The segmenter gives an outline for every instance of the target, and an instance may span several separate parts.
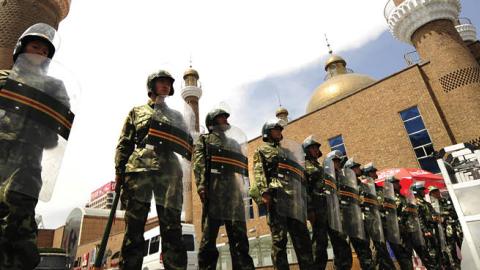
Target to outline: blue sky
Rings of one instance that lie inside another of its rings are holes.
[[[324,64],[327,58],[328,47],[324,46],[319,49],[319,58],[306,65],[301,66],[288,72],[275,76],[268,77],[245,86],[245,91],[249,94],[245,97],[251,108],[256,108],[256,114],[245,114],[242,118],[242,124],[250,139],[260,135],[261,126],[266,119],[273,117],[278,106],[277,92],[280,97],[283,106],[289,110],[289,118],[295,119],[304,115],[307,104],[315,88],[321,84],[325,75]],[[389,31],[385,30],[376,38],[371,40],[358,48],[341,51],[335,50],[335,40],[330,39],[329,41],[335,54],[341,55],[347,62],[347,67],[352,69],[357,73],[366,74],[377,80],[384,78],[407,67],[403,54],[416,50],[413,46],[396,40]],[[477,28],[477,34],[480,23],[480,0],[461,1],[462,5],[461,17],[468,17]]]

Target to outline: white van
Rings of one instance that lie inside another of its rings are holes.
[[[163,259],[161,256],[161,242],[159,226],[157,226],[149,230],[144,233],[145,242],[144,249],[144,256],[143,261],[142,270],[161,270],[165,269],[163,263]],[[197,257],[198,249],[196,245],[194,228],[193,224],[188,224],[182,223],[182,239],[184,243],[187,250],[187,256],[188,260],[187,269],[190,270],[198,270],[198,261]]]

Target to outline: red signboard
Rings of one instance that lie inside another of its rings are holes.
[[[114,191],[115,191],[115,182],[113,181],[104,185],[93,192],[92,191],[90,201],[94,201],[96,199],[109,192]]]

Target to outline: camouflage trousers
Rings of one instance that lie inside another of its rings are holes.
[[[352,254],[350,246],[345,235],[334,230],[329,227],[326,209],[326,204],[323,204],[323,206],[314,210],[314,222],[311,221],[312,225],[313,235],[312,237],[313,251],[316,269],[325,269],[327,265],[328,261],[327,246],[328,248],[328,239],[329,237],[333,248],[335,269],[340,269],[344,270],[352,268]]]
[[[131,270],[141,269],[143,260],[144,240],[144,230],[146,221],[150,207],[150,203],[138,200],[133,194],[140,191],[132,189],[145,187],[149,185],[132,185],[127,183],[147,181],[156,181],[157,172],[144,172],[140,173],[131,173],[126,178],[126,183],[123,190],[126,201],[126,209],[125,216],[126,230],[121,250],[120,269]],[[186,269],[187,265],[187,254],[185,246],[182,240],[181,214],[181,210],[173,208],[167,208],[157,204],[156,207],[160,229],[162,256],[165,269]],[[145,193],[145,190],[140,193]]]
[[[372,270],[376,269],[375,266],[373,259],[372,252],[370,248],[370,241],[351,237],[350,241],[356,253],[362,270]]]
[[[405,246],[401,244],[397,244],[389,243],[392,250],[400,267],[401,270],[413,270],[412,254],[411,250],[409,251]]]
[[[272,248],[271,255],[273,264],[275,269],[282,270],[289,269],[289,265],[287,257],[287,246],[288,238],[287,233],[290,235],[297,257],[300,269],[316,269],[314,265],[311,240],[309,234],[306,224],[303,223],[295,219],[279,215],[274,204],[268,209],[267,222],[270,228],[272,239]]]
[[[217,238],[220,226],[225,225],[228,238],[232,264],[232,270],[253,270],[254,266],[253,261],[249,254],[249,243],[248,241],[246,223],[243,221],[230,221],[226,220],[224,221],[207,216],[209,211],[204,209],[202,223],[202,237],[199,249],[198,256],[199,269],[204,270],[215,270],[217,264],[219,253],[216,247],[216,238]]]
[[[38,199],[8,189],[12,183],[19,179],[25,182],[32,181],[40,179],[40,170],[31,168],[9,168],[6,166],[0,166],[0,269],[10,270],[17,269],[34,269],[39,262],[40,258],[37,247],[37,225],[35,219],[35,209]]]
[[[436,261],[436,255],[435,247],[430,244],[428,238],[425,238],[426,246],[423,246],[413,240],[416,238],[412,235],[417,232],[402,232],[401,235],[404,242],[404,246],[406,250],[412,254],[414,249],[416,253],[421,260],[423,265],[429,270],[441,269],[438,261]],[[431,239],[432,237],[428,237]]]

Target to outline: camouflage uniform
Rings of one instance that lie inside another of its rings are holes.
[[[446,241],[450,252],[450,256],[456,265],[460,265],[461,260],[457,255],[457,246],[461,248],[463,237],[462,229],[460,224],[453,204],[449,198],[443,198],[443,197],[438,200],[440,213],[443,219],[442,224],[445,231]]]
[[[213,131],[208,134],[201,135],[196,142],[193,158],[193,166],[196,182],[198,192],[206,191],[207,201],[210,196],[220,196],[225,199],[221,205],[204,202],[204,207],[202,213],[202,237],[198,253],[199,269],[216,269],[217,262],[219,254],[216,245],[216,240],[220,226],[225,225],[229,241],[230,252],[232,260],[232,268],[236,270],[245,269],[254,269],[253,261],[249,254],[249,243],[247,233],[246,222],[242,220],[222,220],[208,213],[223,213],[226,211],[231,211],[238,210],[239,213],[232,213],[228,216],[244,215],[245,211],[243,198],[237,196],[238,192],[234,191],[232,180],[234,178],[233,174],[210,174],[210,179],[207,180],[205,176],[207,147],[214,146],[214,147],[223,148],[227,145],[237,144],[231,142],[227,143],[227,139],[223,133],[218,131]],[[216,191],[216,194],[211,194],[212,189]]]
[[[313,216],[314,221],[310,220],[312,224],[313,236],[312,236],[315,264],[319,269],[325,269],[328,261],[328,256],[327,251],[328,241],[327,234],[332,244],[334,255],[334,264],[337,269],[351,269],[352,265],[352,258],[350,246],[347,241],[345,235],[331,229],[328,224],[327,205],[324,192],[324,171],[322,167],[316,159],[307,158],[305,162],[305,172],[308,183],[308,210],[309,216]]]
[[[150,100],[146,105],[135,107],[131,110],[125,122],[117,147],[115,159],[116,175],[125,175],[125,182],[122,188],[126,199],[126,211],[125,215],[126,229],[121,251],[121,269],[142,269],[144,239],[143,234],[153,192],[155,196],[156,206],[159,221],[163,261],[166,269],[186,269],[187,263],[187,254],[183,241],[178,240],[182,238],[181,223],[181,210],[171,206],[181,204],[182,197],[177,194],[182,194],[182,170],[177,156],[172,152],[163,152],[159,154],[153,150],[145,148],[147,135],[150,125],[151,118],[154,111],[154,102]],[[175,113],[172,117],[160,116],[161,121],[170,121],[178,125],[184,123],[178,120],[183,118]]]
[[[37,248],[37,225],[35,219],[35,209],[42,185],[41,170],[42,154],[44,149],[54,148],[58,142],[58,134],[35,121],[29,119],[22,115],[0,110],[0,143],[1,147],[0,156],[0,261],[0,269],[32,269],[37,265],[40,259]],[[30,69],[19,66],[15,66],[23,73],[17,75],[22,80],[27,81],[29,85],[38,89],[42,89],[48,94],[68,105],[68,96],[62,82],[56,79],[33,72],[23,72]],[[2,70],[0,74],[0,88],[4,86],[6,80],[12,71]],[[29,194],[20,193],[19,190],[28,190]],[[53,92],[46,92],[46,88]]]
[[[386,244],[387,243],[372,240],[376,252],[375,256],[374,263],[379,265],[379,269],[395,269],[393,262],[390,257]],[[373,223],[374,218],[368,208],[374,206],[369,206],[364,200],[361,205],[363,215],[364,219],[366,238],[370,240],[373,233],[370,229],[375,227]],[[368,186],[361,181],[360,190],[360,194],[361,198],[365,198],[368,193]],[[381,191],[379,192],[377,189],[377,200],[379,207],[380,212],[381,208],[380,206],[383,202]],[[364,179],[363,176],[359,179]]]
[[[437,247],[440,246],[435,236],[435,232],[438,227],[437,225],[437,221],[434,220],[435,211],[431,204],[425,200],[422,196],[416,196],[418,207],[418,211],[420,222],[421,228],[425,238],[426,246],[425,258],[426,262],[422,261],[427,269],[441,269]]]
[[[406,199],[402,194],[395,192],[395,201],[397,208],[397,215],[400,233],[403,243],[399,244],[389,243],[396,258],[401,270],[413,270],[412,254],[413,252],[412,247],[407,247],[406,244],[405,239],[408,238],[407,234],[408,230],[404,227],[407,225],[403,223],[401,218],[403,209],[406,205]]]
[[[280,216],[277,211],[275,205],[277,201],[276,194],[279,190],[284,190],[284,187],[277,174],[279,157],[287,157],[287,155],[278,143],[270,142],[266,142],[255,151],[253,158],[254,175],[256,188],[261,196],[266,193],[271,195],[273,201],[269,207],[267,219],[272,235],[272,259],[274,267],[280,270],[289,269],[286,250],[287,239],[287,232],[290,234],[299,263],[300,269],[314,269],[312,253],[312,247],[307,226],[299,221],[290,217]],[[257,203],[261,203],[261,198],[256,198]]]
[[[366,236],[366,240],[359,239],[355,238],[350,239],[353,246],[358,257],[360,264],[362,270],[369,269],[375,269],[375,264],[370,246],[370,238],[368,234],[367,228],[364,221],[365,232]],[[368,189],[365,184],[361,182],[357,176],[357,183],[359,187],[361,197],[365,193],[365,189]],[[361,203],[362,210],[362,214],[365,215],[364,208],[366,207]]]

